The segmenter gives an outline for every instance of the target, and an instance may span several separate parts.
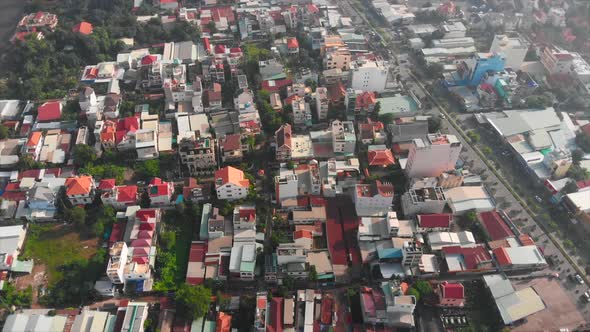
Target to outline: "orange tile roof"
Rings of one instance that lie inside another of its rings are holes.
[[[92,34],[93,30],[93,28],[92,24],[88,22],[82,21],[73,27],[72,31],[78,33],[80,33],[86,35]]]
[[[42,136],[42,132],[38,131],[39,132],[32,132],[27,143],[28,148],[29,147],[32,147],[37,146]]]
[[[215,179],[222,179],[222,183],[218,185],[223,185],[229,183],[239,186],[244,187],[250,187],[250,181],[244,178],[244,172],[239,169],[235,168],[231,166],[227,166],[221,169],[220,169],[215,172]]]
[[[312,239],[313,237],[312,232],[308,230],[298,230],[294,232],[294,239],[305,238]]]
[[[70,196],[73,195],[80,195],[89,194],[92,188],[93,178],[90,176],[80,176],[78,177],[73,177],[66,179],[65,185],[66,187],[66,195]]]

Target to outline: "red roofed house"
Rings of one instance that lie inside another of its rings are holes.
[[[26,40],[27,36],[31,35],[32,37],[33,35],[33,39],[41,40],[45,38],[45,37],[42,31],[37,31],[37,28],[33,28],[29,31],[18,31],[11,37],[10,42],[14,44],[18,41],[22,42]]]
[[[102,192],[101,199],[104,205],[108,205],[113,206],[117,210],[125,210],[126,206],[136,205],[138,198],[138,187],[134,185],[129,185],[127,186],[114,186],[111,190]],[[99,187],[100,190],[100,184]]]
[[[299,44],[297,38],[293,37],[289,37],[287,40],[287,50],[288,54],[293,55],[297,55],[299,52]]]
[[[329,325],[328,326],[332,324],[332,318],[334,310],[334,300],[330,297],[328,295],[324,295],[321,302],[321,309],[320,320],[321,324],[325,325]]]
[[[311,250],[313,245],[313,235],[312,231],[308,230],[296,230],[293,234],[293,239],[296,244],[301,246],[307,250]]]
[[[489,235],[491,240],[495,241],[505,239],[515,235],[497,211],[489,211],[487,212],[483,212],[478,214],[478,218],[481,223]]]
[[[465,294],[463,285],[460,283],[451,283],[446,281],[439,284],[438,287],[439,306],[448,307],[463,307],[465,302]]]
[[[416,231],[422,233],[435,231],[439,232],[444,231],[449,231],[451,226],[452,218],[452,214],[447,214],[442,213],[438,214],[425,214],[417,215],[417,226]]]
[[[114,179],[103,179],[99,182],[98,189],[104,192],[105,191],[109,191],[113,190],[116,186],[116,180]]]
[[[266,326],[266,332],[283,332],[283,309],[284,311],[283,305],[284,299],[281,297],[273,297],[269,305],[269,310],[267,313],[268,317],[267,319],[268,323]]]
[[[390,183],[383,183],[377,180],[375,183],[369,184],[357,184],[353,193],[353,199],[358,216],[370,216],[379,213],[383,214],[391,210],[394,196],[394,186]]]
[[[447,266],[449,273],[476,273],[493,269],[492,258],[486,248],[482,245],[477,245],[469,247],[453,246],[447,246],[442,248],[442,254]]]
[[[275,132],[276,144],[276,161],[290,161],[291,159],[292,148],[291,143],[292,132],[291,125],[287,123],[283,125]]]
[[[96,188],[94,180],[92,176],[82,175],[84,176],[79,176],[67,178],[65,182],[66,191],[66,195],[70,201],[74,206],[79,205],[84,205],[92,203],[94,197],[94,193]]]
[[[151,180],[148,186],[148,194],[150,198],[150,206],[164,206],[172,204],[172,198],[174,191],[174,186],[172,182],[166,182],[161,179],[156,177]]]
[[[121,151],[133,149],[135,148],[135,137],[134,133],[139,129],[139,119],[134,116],[121,119],[117,122],[110,120],[104,121],[100,135],[100,139],[103,149],[108,149],[115,148]]]
[[[374,92],[366,91],[356,96],[354,107],[354,114],[365,114],[373,112],[376,104],[376,96]],[[346,99],[351,98],[347,94]],[[347,101],[347,108],[349,103]]]
[[[215,172],[215,187],[218,199],[235,200],[241,199],[247,197],[250,185],[250,181],[244,177],[244,172],[239,169],[229,166],[224,167]]]
[[[58,23],[58,19],[57,15],[47,12],[43,12],[39,11],[39,12],[29,14],[24,16],[19,22],[17,26],[17,31],[32,31],[33,29],[46,28],[52,31],[55,29]]]
[[[37,110],[38,114],[37,119],[38,122],[45,122],[58,121],[61,119],[61,115],[63,106],[60,101],[48,101],[39,106]]]
[[[233,162],[240,162],[243,158],[241,138],[241,134],[230,134],[226,135],[219,140],[219,144],[222,154],[222,160],[224,163]]]
[[[372,121],[368,118],[367,123],[362,123],[358,125],[358,140],[367,145],[372,144],[385,144],[387,137],[384,127],[383,123],[379,121]]]
[[[79,33],[84,35],[88,35],[92,34],[93,30],[93,28],[92,24],[88,22],[82,21],[74,26],[72,30],[75,33]]]
[[[287,161],[291,160],[291,153],[293,149],[291,145],[291,136],[292,134],[291,129],[291,125],[287,123],[281,126],[275,133],[276,145],[277,143],[276,150],[276,157],[277,161]]]
[[[205,278],[205,255],[207,251],[207,246],[205,242],[201,241],[194,241],[191,243],[186,277],[186,282],[192,285],[202,284]]]
[[[390,166],[395,164],[395,160],[392,151],[384,145],[372,145],[368,147],[368,158],[369,166],[372,167],[382,168]]]
[[[264,80],[262,83],[262,89],[267,91],[270,92],[278,92],[282,89],[292,84],[292,80],[288,79],[279,79],[277,80]]]
[[[35,131],[30,134],[26,144],[25,150],[26,154],[30,155],[34,160],[38,160],[41,149],[43,145],[43,133],[40,131]]]

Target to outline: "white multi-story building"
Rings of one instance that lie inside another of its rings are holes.
[[[66,179],[65,185],[66,189],[66,196],[74,206],[79,205],[84,205],[91,204],[94,199],[94,195],[96,187],[94,180],[91,176],[77,176]]]
[[[227,166],[215,172],[215,186],[218,199],[235,200],[241,199],[247,197],[250,184],[250,181],[244,177],[244,172],[236,168],[229,166]]]
[[[388,77],[389,67],[388,62],[381,60],[373,60],[361,59],[352,63],[350,71],[351,73],[351,81],[350,88],[357,90],[375,92],[381,92],[385,91]]]
[[[315,94],[316,106],[316,110],[317,116],[320,121],[327,119],[328,112],[329,108],[329,101],[327,93],[327,88],[323,87],[318,87],[316,90]]]
[[[506,57],[505,66],[513,69],[518,70],[521,66],[525,58],[528,51],[529,45],[527,41],[523,38],[519,36],[512,37],[507,35],[496,35],[493,40],[490,50],[490,52],[495,53],[501,53]]]
[[[332,136],[333,150],[336,155],[352,156],[355,152],[356,141],[356,137],[354,127],[354,123],[351,121],[346,121],[334,120],[331,125],[332,125]]]
[[[298,195],[298,176],[293,173],[289,173],[285,174],[281,174],[275,177],[275,188],[276,198],[277,202],[282,202],[283,200],[296,198]]]
[[[391,209],[393,203],[394,193],[393,185],[389,183],[381,183],[379,180],[371,184],[357,184],[353,194],[353,199],[358,216],[382,216],[387,214]]]
[[[410,147],[405,170],[409,178],[424,177],[436,177],[447,171],[454,170],[462,147],[460,142],[454,135],[436,134],[429,134],[426,139],[417,138],[413,140]]]
[[[110,256],[106,272],[107,276],[113,284],[123,284],[125,279],[124,280],[124,275],[125,267],[127,263],[128,253],[128,248],[125,242],[115,242],[109,250],[109,254]]]
[[[296,128],[307,128],[311,127],[312,123],[312,115],[311,111],[310,106],[303,98],[295,98],[292,102],[293,119],[293,123]]]

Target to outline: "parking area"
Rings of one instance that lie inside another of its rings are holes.
[[[566,283],[566,287],[575,285],[566,278],[559,279],[537,278],[532,280],[520,281],[514,281],[513,284],[517,290],[531,286],[541,297],[546,306],[546,309],[531,315],[527,317],[524,323],[514,328],[513,331],[527,332],[530,331],[558,331],[561,329],[567,329],[570,331],[581,329],[585,330],[586,328],[581,326],[579,322],[587,322],[587,311],[585,310],[586,304],[581,301],[574,302],[561,286],[560,283]]]

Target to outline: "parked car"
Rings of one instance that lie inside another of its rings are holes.
[[[582,296],[583,300],[588,303],[589,301],[590,303],[590,291],[586,291]]]
[[[581,276],[578,274],[577,274],[574,276],[576,281],[580,284],[584,284],[585,283]]]

